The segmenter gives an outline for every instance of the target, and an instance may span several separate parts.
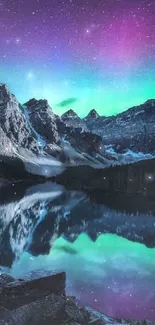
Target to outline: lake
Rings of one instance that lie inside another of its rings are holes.
[[[113,317],[121,317],[133,319],[144,319],[155,320],[155,233],[155,205],[153,199],[148,198],[127,196],[115,194],[79,192],[67,190],[62,186],[49,182],[44,184],[35,185],[21,184],[12,184],[0,190],[0,273],[5,272],[20,278],[30,271],[38,269],[51,270],[65,270],[67,275],[67,294],[74,295],[83,303],[99,310]]]

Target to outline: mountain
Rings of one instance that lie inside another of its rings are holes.
[[[81,128],[82,132],[84,131],[89,132],[89,131],[84,121],[78,117],[77,113],[76,113],[71,109],[70,109],[61,116],[62,121],[67,125],[65,126],[77,128]]]
[[[17,100],[15,96],[10,93],[6,85],[0,84],[0,126],[3,131],[3,139],[5,133],[5,137],[9,138],[15,151],[18,151],[18,148],[24,148],[38,154],[40,152],[40,148],[38,143],[35,138],[33,133],[28,126],[26,120],[26,118],[23,111],[22,112],[22,107]]]
[[[88,113],[87,118],[87,119],[96,118],[100,117],[100,116],[95,109],[93,109]]]
[[[70,118],[68,117],[73,118],[78,117],[77,113],[73,112],[75,111],[71,109],[66,112],[61,116],[63,120],[63,117],[65,119],[66,118]]]
[[[126,111],[115,116],[104,118],[106,117],[99,117],[97,120],[95,119],[90,120],[88,117],[84,119],[87,126],[91,131],[101,136],[105,145],[111,145],[116,152],[122,152],[126,150],[131,150],[135,152],[140,152],[145,153],[155,154],[155,148],[154,144],[155,140],[155,126],[154,122],[155,116],[155,100],[148,100],[148,101],[141,105],[131,108]]]
[[[18,173],[27,176],[31,174],[46,177],[48,178],[63,173],[68,167],[75,166],[84,165],[96,168],[102,168],[110,166],[132,163],[139,160],[150,159],[155,152],[154,145],[155,136],[154,131],[155,127],[154,123],[155,113],[155,100],[150,100],[142,105],[130,109],[116,116],[108,117],[102,117],[93,109],[86,118],[80,119],[74,111],[70,110],[60,117],[54,114],[46,99],[42,100],[31,99],[22,106],[18,101],[15,96],[11,94],[6,85],[0,83],[0,164],[1,166],[0,177],[4,178],[3,172],[6,174],[8,167],[9,175]]]
[[[33,98],[29,101],[23,105],[25,112],[26,115],[31,124],[31,125],[35,131],[39,135],[41,140],[40,141],[44,148],[47,144],[51,144],[53,143],[59,146],[61,144],[60,139],[57,128],[56,122],[56,118],[52,110],[47,101],[48,100],[37,100]]]
[[[36,101],[38,100],[33,99],[28,102],[24,104],[24,108],[29,118],[32,128],[36,130],[39,135],[44,143],[44,150],[49,154],[53,154],[54,148],[59,154],[59,160],[68,166],[82,164],[97,166],[105,165],[106,163],[104,155],[104,149],[102,144],[102,140],[100,136],[92,133],[89,131],[82,128],[82,125],[78,125],[74,123],[77,116],[72,110],[68,111],[63,117],[59,117],[53,114],[51,106],[50,108],[47,101],[43,100]],[[74,122],[68,124],[66,120],[69,116],[69,119],[74,119]],[[102,157],[96,157],[97,154]],[[77,119],[81,122],[80,118]]]
[[[133,107],[124,112],[114,116],[107,117],[101,116],[93,109],[85,118],[80,120],[85,124],[89,131],[100,136],[101,136],[106,152],[113,156],[114,155],[120,153],[126,153],[136,158],[137,153],[142,159],[142,154],[155,154],[155,126],[154,122],[155,118],[155,99],[150,99],[143,104],[138,106]],[[68,117],[70,125],[74,126],[72,119]]]
[[[22,107],[18,101],[15,96],[10,93],[6,85],[0,84],[0,161],[5,162],[9,166],[14,167],[20,172],[27,172],[34,169],[35,164],[35,160],[38,155],[42,155],[42,149],[34,135],[28,124]]]
[[[15,96],[10,93],[6,85],[0,84],[0,163],[6,175],[7,167],[11,175],[11,168],[14,175],[17,171],[21,175],[32,174],[40,176],[50,177],[63,172],[68,166],[87,165],[95,167],[102,167],[106,165],[106,160],[104,160],[104,152],[101,137],[90,132],[77,128],[66,126],[62,119],[54,114],[51,108],[46,100],[40,100],[32,99],[23,105],[19,103]],[[96,154],[100,154],[101,158],[96,158]],[[3,179],[3,174],[0,175]]]

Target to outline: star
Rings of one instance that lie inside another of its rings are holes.
[[[16,45],[20,44],[21,41],[20,38],[16,38],[15,40],[15,44],[18,44]]]
[[[10,1],[0,0],[0,9],[2,16],[0,27],[1,36],[1,56],[3,60],[1,68],[1,82],[8,83],[21,102],[27,101],[34,95],[32,85],[35,79],[35,97],[45,96],[56,113],[61,114],[61,108],[57,106],[57,103],[71,97],[80,99],[73,106],[83,118],[90,110],[92,105],[96,106],[99,113],[105,116],[114,115],[136,105],[155,97],[155,89],[154,85],[155,75],[155,26],[154,22],[155,10],[155,2],[150,0],[99,0],[95,2],[91,0],[44,0]],[[72,80],[76,80],[75,85]],[[32,67],[33,71],[28,69]]]
[[[34,76],[32,72],[29,72],[27,76],[29,79],[32,79],[33,77]]]

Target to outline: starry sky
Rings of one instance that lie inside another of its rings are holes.
[[[46,98],[55,112],[60,115],[72,107],[82,118],[94,107],[101,115],[110,115],[118,113],[132,106],[142,103],[150,98],[155,98],[155,0],[150,0],[0,0],[0,82],[7,83],[10,89],[22,103],[33,97],[38,98]]]
[[[72,296],[76,296],[83,304],[99,310],[110,316],[128,319],[147,319],[155,321],[155,307],[154,309],[155,295],[154,285],[155,277],[154,269],[155,263],[155,248],[150,249],[141,244],[131,242],[126,239],[110,234],[102,235],[94,242],[84,233],[78,237],[74,243],[70,243],[61,237],[55,241],[49,254],[34,256],[27,252],[23,252],[20,257],[13,265],[10,271],[12,276],[16,278],[22,278],[26,270],[28,272],[42,268],[46,270],[62,270],[62,264],[67,276],[67,293]],[[68,254],[69,248],[76,252],[76,254]]]

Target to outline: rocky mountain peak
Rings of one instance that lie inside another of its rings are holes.
[[[17,105],[18,105],[18,101],[17,101],[15,96],[10,93],[8,87],[4,84],[0,83],[0,106],[4,105],[2,104],[7,104],[8,102],[12,102]]]
[[[4,84],[0,84],[0,124],[1,128],[3,131],[3,138],[5,137],[6,142],[11,141],[12,147],[13,147],[17,149],[21,148],[21,147],[26,149],[31,150],[34,152],[39,152],[39,147],[34,135],[31,131],[28,124],[21,106],[15,96],[10,93],[8,87]],[[9,152],[5,150],[7,155]],[[7,148],[11,145],[8,145],[7,147]]]
[[[49,105],[48,101],[46,99],[42,99],[38,100],[34,98],[31,99],[23,105],[25,106],[29,109],[28,110],[33,112],[37,110],[45,110],[50,109],[51,113],[52,111],[52,110],[50,106]]]
[[[69,110],[62,115],[62,118],[71,118],[78,117],[77,113],[75,112],[73,112],[75,111],[71,109]]]
[[[45,144],[59,144],[60,142],[59,133],[58,135],[56,120],[57,122],[57,119],[50,106],[49,105],[48,101],[43,99],[37,100],[33,98],[26,103],[24,104],[24,108],[26,111],[27,116],[28,114],[29,121],[31,124],[33,128],[42,138]]]
[[[88,117],[90,117],[95,118],[100,116],[95,109],[92,109],[87,116]]]
[[[154,106],[155,108],[155,99],[151,99],[147,100],[144,104],[145,105]]]

